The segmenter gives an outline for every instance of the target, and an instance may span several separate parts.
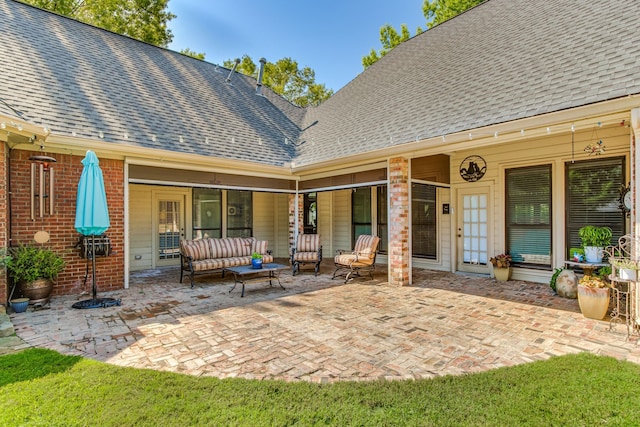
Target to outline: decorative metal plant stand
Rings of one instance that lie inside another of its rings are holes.
[[[632,334],[639,334],[640,330],[639,319],[635,319],[635,314],[638,310],[637,303],[638,296],[637,291],[639,284],[638,279],[634,280],[619,277],[617,264],[622,260],[638,264],[639,248],[638,241],[629,235],[621,236],[617,246],[607,248],[606,252],[612,271],[610,276],[611,286],[611,302],[610,323],[609,330],[612,331],[616,329],[619,324],[626,326],[628,339]]]

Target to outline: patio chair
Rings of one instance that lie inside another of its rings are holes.
[[[318,275],[320,264],[322,260],[322,247],[320,243],[319,235],[315,234],[299,234],[297,240],[296,245],[292,248],[291,257],[291,262],[293,270],[292,274],[295,276],[300,270],[300,264],[314,264],[315,275]]]
[[[339,250],[334,260],[336,268],[332,278],[335,279],[335,277],[345,275],[345,283],[355,276],[360,276],[360,271],[368,271],[372,280],[373,278],[377,249],[380,239],[378,236],[368,235],[360,235],[356,242],[354,250],[350,252]]]

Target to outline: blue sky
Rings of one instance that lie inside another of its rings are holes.
[[[300,68],[309,65],[316,73],[316,81],[336,91],[362,72],[361,58],[374,48],[378,51],[381,46],[379,40],[380,27],[388,23],[399,29],[402,23],[407,24],[412,36],[418,26],[427,29],[422,11],[423,0],[372,0],[368,1],[348,0],[331,0],[308,2],[299,0],[170,0],[168,9],[177,16],[169,25],[175,38],[168,48],[178,51],[187,47],[194,51],[206,53],[206,61],[220,65],[224,60],[249,54],[256,63],[261,56],[272,62],[284,57],[290,57],[298,62]]]

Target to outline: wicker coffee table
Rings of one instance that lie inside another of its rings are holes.
[[[273,280],[277,280],[280,287],[284,290],[285,288],[281,283],[279,277],[280,271],[291,268],[289,266],[273,263],[266,263],[268,264],[263,264],[261,269],[255,269],[250,265],[225,268],[224,271],[233,273],[234,277],[234,285],[229,292],[233,291],[238,283],[242,283],[242,290],[241,297],[244,297],[245,288],[245,284],[255,282],[263,282],[268,281],[271,287],[273,284]]]

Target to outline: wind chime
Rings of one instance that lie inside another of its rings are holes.
[[[54,215],[54,172],[51,164],[56,162],[55,158],[42,154],[44,147],[42,144],[40,147],[41,154],[30,156],[29,159],[31,161],[30,182],[31,219],[34,220],[38,217],[42,218],[45,214]]]

